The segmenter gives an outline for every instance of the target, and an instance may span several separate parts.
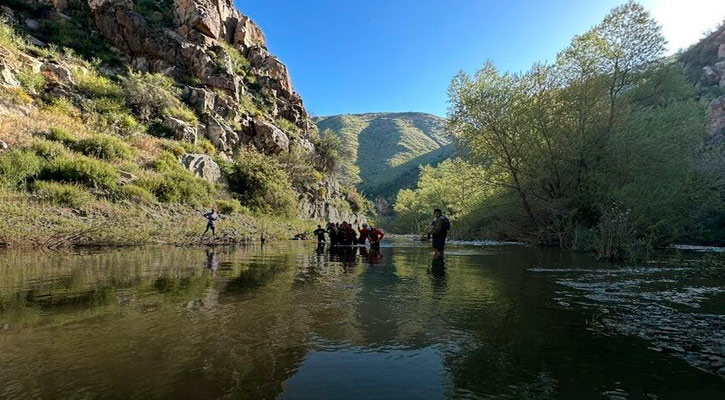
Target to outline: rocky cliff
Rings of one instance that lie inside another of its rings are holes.
[[[87,0],[99,33],[130,59],[130,65],[136,70],[162,73],[184,80],[197,82],[185,86],[184,95],[203,117],[198,129],[222,152],[229,153],[246,144],[251,144],[268,153],[275,154],[289,150],[291,141],[311,151],[313,147],[309,140],[314,130],[299,94],[294,91],[286,66],[267,50],[263,33],[255,23],[235,9],[231,0],[191,0],[159,1],[161,11],[155,11],[149,18],[163,20],[163,13],[171,13],[170,23],[165,26],[151,25],[131,0]],[[245,110],[239,105],[251,92],[256,97],[264,97],[262,103],[266,106],[263,115],[255,115],[254,110]],[[287,133],[274,123],[278,119],[289,121],[294,128]],[[238,62],[239,55],[243,56],[242,63]]]
[[[0,84],[9,90],[22,89],[22,93],[10,92],[12,96],[29,97],[29,101],[0,101],[0,116],[19,112],[28,117],[38,110],[66,99],[78,111],[82,123],[90,118],[112,120],[105,125],[117,128],[129,122],[145,124],[143,132],[154,137],[169,138],[198,148],[200,143],[212,143],[215,154],[177,153],[179,164],[199,177],[223,184],[222,172],[216,162],[231,161],[248,149],[255,149],[285,166],[303,163],[314,165],[317,158],[318,129],[311,120],[300,96],[294,89],[286,66],[267,49],[263,32],[252,20],[235,9],[232,0],[12,0],[1,8],[1,17],[28,38],[16,46],[10,42],[2,51],[11,55],[0,60]],[[311,166],[305,171],[315,179],[298,179],[301,183],[294,185],[300,217],[320,219],[362,219],[345,188],[341,188],[334,175],[325,171],[313,171]],[[113,97],[77,80],[82,76],[111,80],[106,85],[114,91],[128,81],[128,75],[148,77],[143,85],[156,89],[169,77],[174,82],[163,90],[174,96],[154,119],[127,98],[120,100],[121,108],[131,108],[131,114],[116,118],[111,113],[119,110],[95,106]],[[21,135],[0,134],[4,144],[24,149],[30,145],[31,136],[46,135],[30,130],[26,141]],[[129,141],[139,140],[123,126],[115,133]],[[144,155],[135,156],[151,168],[159,163]],[[94,127],[93,135],[111,133]],[[80,53],[87,61],[76,61],[74,53]],[[296,167],[288,173],[293,184]],[[43,83],[32,87],[31,81]],[[73,49],[73,53],[65,52],[66,47]]]
[[[725,142],[725,22],[720,27],[686,51],[680,56],[680,60],[684,63],[690,76],[697,85],[703,100],[708,102],[710,143],[720,143]]]

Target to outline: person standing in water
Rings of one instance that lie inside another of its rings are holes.
[[[207,219],[207,225],[205,230],[200,239],[200,242],[204,237],[209,230],[211,230],[212,234],[212,238],[216,239],[215,238],[215,224],[219,217],[217,213],[214,209],[210,209],[212,210],[208,213],[202,215]]]
[[[433,213],[434,220],[428,233],[432,238],[432,246],[435,251],[435,257],[439,257],[443,255],[447,234],[450,229],[450,222],[448,218],[442,214],[441,209],[435,209]]]
[[[330,244],[332,247],[336,246],[339,242],[338,231],[334,223],[329,223],[327,227],[328,237],[329,235],[330,240]]]
[[[371,250],[374,249],[379,249],[380,247],[380,243],[384,237],[385,235],[383,232],[374,227],[370,227],[368,234],[368,238],[370,242],[370,246]]]
[[[312,232],[314,233],[313,234],[317,236],[318,243],[325,243],[326,241],[325,236],[326,230],[321,227],[321,225],[318,225],[316,230]]]
[[[357,242],[358,245],[365,245],[368,237],[369,232],[367,223],[362,223],[362,228],[358,228],[359,234]]]

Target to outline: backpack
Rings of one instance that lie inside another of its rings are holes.
[[[446,233],[451,229],[451,225],[450,221],[447,217],[443,216],[441,216],[443,225],[442,224],[442,229],[444,233]]]

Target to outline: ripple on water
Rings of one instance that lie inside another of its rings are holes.
[[[588,327],[600,335],[632,335],[651,342],[651,349],[658,352],[665,352],[682,359],[698,369],[725,377],[725,313],[697,313],[704,302],[725,293],[725,285],[718,285],[705,278],[698,276],[694,268],[672,267],[665,268],[649,267],[632,267],[614,269],[536,268],[528,271],[539,273],[567,274],[566,278],[556,279],[556,283],[570,290],[556,292],[555,300],[563,307],[575,306],[594,312]]]

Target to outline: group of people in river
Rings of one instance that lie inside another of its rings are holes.
[[[330,246],[365,246],[368,241],[371,248],[378,248],[385,235],[382,231],[374,227],[364,223],[356,229],[346,221],[340,223],[328,223],[324,229],[320,224],[313,233],[317,238],[319,245],[327,242],[325,235],[329,236]]]
[[[327,243],[326,236],[329,237],[329,242],[332,247],[339,246],[365,246],[368,241],[372,249],[378,249],[385,235],[382,231],[377,228],[366,223],[357,226],[357,229],[346,221],[340,223],[335,223],[329,222],[324,229],[321,225],[317,225],[317,229],[313,231],[320,245]],[[448,233],[451,227],[449,219],[444,215],[440,209],[435,209],[433,213],[434,219],[428,232],[436,257],[442,256],[445,246]],[[210,212],[202,215],[207,219],[207,225],[205,230],[201,237],[201,241],[210,230],[213,238],[216,238],[215,232],[216,222],[220,217],[214,208]]]

